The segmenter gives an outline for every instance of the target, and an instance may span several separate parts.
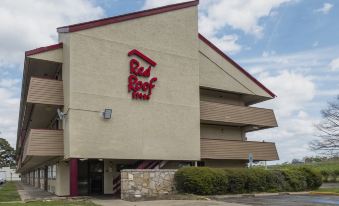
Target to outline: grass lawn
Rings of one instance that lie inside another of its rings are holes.
[[[0,190],[0,203],[3,202],[16,201],[20,201],[20,197],[18,193],[17,192],[16,186],[14,182],[6,182],[2,187]]]
[[[339,195],[339,188],[321,188],[315,191],[316,192],[329,192],[338,193]]]
[[[56,201],[37,201],[25,203],[13,203],[7,204],[9,203],[3,204],[2,205],[0,201],[0,206],[4,205],[17,206],[97,206],[97,205],[89,201],[83,200],[58,200]]]
[[[16,187],[15,182],[6,182],[0,189],[0,206],[4,205],[17,206],[69,206],[97,206],[97,205],[89,201],[85,200],[68,200],[38,201],[34,201],[26,203],[20,203],[22,202],[14,203],[6,203],[4,202],[19,201],[21,200]]]

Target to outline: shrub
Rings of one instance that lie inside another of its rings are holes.
[[[300,167],[302,168],[297,168],[305,175],[307,186],[308,187],[305,189],[309,189],[311,190],[319,188],[322,184],[322,178],[321,174],[317,171],[316,170],[305,167]]]
[[[245,173],[243,169],[227,169],[229,170],[225,170],[226,175],[228,179],[227,193],[242,193],[246,192],[245,189],[246,177]]]
[[[320,173],[309,168],[303,168],[305,167],[278,170],[250,169],[245,168],[239,169],[216,169],[204,167],[205,168],[197,167],[188,167],[179,169],[175,175],[176,187],[179,192],[190,193],[201,195],[211,195],[235,193],[268,192],[293,191],[302,191],[312,189],[317,189],[322,183],[322,179]]]
[[[226,193],[228,184],[227,177],[223,171],[219,169],[213,169],[205,167],[201,168],[191,167],[187,167],[179,170],[175,175],[176,186],[179,192],[191,193],[201,195],[223,194]]]
[[[336,182],[337,180],[338,175],[339,177],[339,169],[334,169],[332,173],[333,177],[333,181]]]
[[[303,173],[300,170],[294,169],[285,170],[287,169],[283,170],[282,170],[286,180],[288,182],[289,186],[289,188],[286,188],[288,192],[289,191],[302,191],[306,189],[307,188],[307,184],[306,179]]]
[[[324,180],[324,182],[328,182],[328,180],[330,173],[328,170],[322,170],[320,171],[322,176]]]
[[[266,186],[267,184],[266,191],[269,192],[273,192],[288,191],[289,185],[285,178],[285,177],[282,171],[280,170],[270,170],[266,178]]]

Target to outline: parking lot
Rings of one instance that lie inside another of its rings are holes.
[[[277,195],[275,196],[250,197],[241,197],[229,198],[219,199],[219,201],[222,201],[230,203],[238,203],[247,205],[260,206],[310,206],[339,205],[339,196],[312,195]]]

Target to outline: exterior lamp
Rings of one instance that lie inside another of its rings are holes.
[[[103,118],[106,119],[111,119],[112,111],[112,109],[108,109],[106,108],[102,114],[103,114]]]

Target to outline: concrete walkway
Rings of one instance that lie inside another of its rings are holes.
[[[103,206],[113,206],[111,205],[118,206],[246,206],[246,205],[234,203],[221,202],[209,200],[165,200],[147,201],[133,202],[125,201],[117,199],[104,199],[106,200],[98,199],[92,199],[90,200],[96,204]]]
[[[16,183],[17,190],[19,194],[22,201],[35,200],[51,199],[55,199],[59,198],[57,196],[45,191],[38,188],[36,188],[30,185],[19,182]]]
[[[222,202],[211,200],[165,200],[149,201],[131,202],[113,198],[105,196],[97,197],[90,198],[91,201],[99,205],[106,206],[113,206],[111,205],[118,206],[246,206],[241,204]],[[56,199],[66,199],[63,197],[59,197],[55,195],[30,185],[19,182],[16,183],[18,192],[20,196],[22,201],[26,202],[27,201],[33,200]]]

